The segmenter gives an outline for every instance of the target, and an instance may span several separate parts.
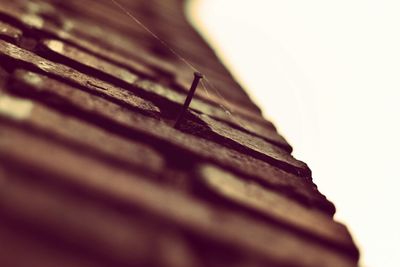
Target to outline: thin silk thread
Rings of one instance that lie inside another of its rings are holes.
[[[128,10],[121,4],[116,0],[109,0],[117,7],[131,19],[135,22],[154,38],[170,51],[174,55],[187,66],[193,71],[200,72],[197,68],[181,55],[177,51],[171,47],[162,39],[145,25],[136,17]],[[210,97],[209,91],[207,88],[206,83],[210,89],[211,88],[222,101],[224,104],[220,103],[218,104],[226,114],[232,118],[238,125],[245,129],[249,127],[244,126],[242,122],[239,121],[234,117],[232,112],[227,108],[228,104],[227,100],[223,97],[221,93],[214,87],[209,79],[204,75],[204,83],[202,79],[200,82],[202,86],[208,97]]]

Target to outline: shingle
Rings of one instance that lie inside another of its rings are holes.
[[[9,78],[9,73],[4,67],[0,65],[0,94],[1,94],[5,87],[7,82],[8,76]]]

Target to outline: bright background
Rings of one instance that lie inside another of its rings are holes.
[[[294,147],[295,156],[308,163],[313,171],[314,180],[321,190],[337,207],[336,219],[348,225],[362,253],[362,266],[400,267],[400,218],[399,211],[400,197],[399,152],[400,78],[400,1],[308,0],[299,1],[295,0],[193,0],[187,7],[194,23],[211,43],[224,62],[263,110],[265,115],[276,123],[279,129]]]

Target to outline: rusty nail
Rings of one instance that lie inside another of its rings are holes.
[[[191,102],[194,95],[199,82],[202,77],[203,79],[203,75],[202,74],[198,72],[194,72],[194,78],[190,89],[183,106],[179,115],[175,123],[174,128],[178,128],[178,127],[186,112]]]

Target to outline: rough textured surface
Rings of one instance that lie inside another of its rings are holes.
[[[358,252],[346,228],[333,220],[334,206],[316,189],[308,166],[291,155],[292,148],[278,132],[272,123],[263,118],[260,111],[185,18],[183,2],[178,0],[158,1],[119,1],[140,21],[204,74],[207,91],[199,88],[178,130],[173,127],[193,78],[193,70],[179,58],[109,1],[82,0],[68,1],[34,0],[0,1],[0,218],[0,244],[7,244],[0,252],[0,266],[26,266],[253,266],[350,267],[358,265]]]

